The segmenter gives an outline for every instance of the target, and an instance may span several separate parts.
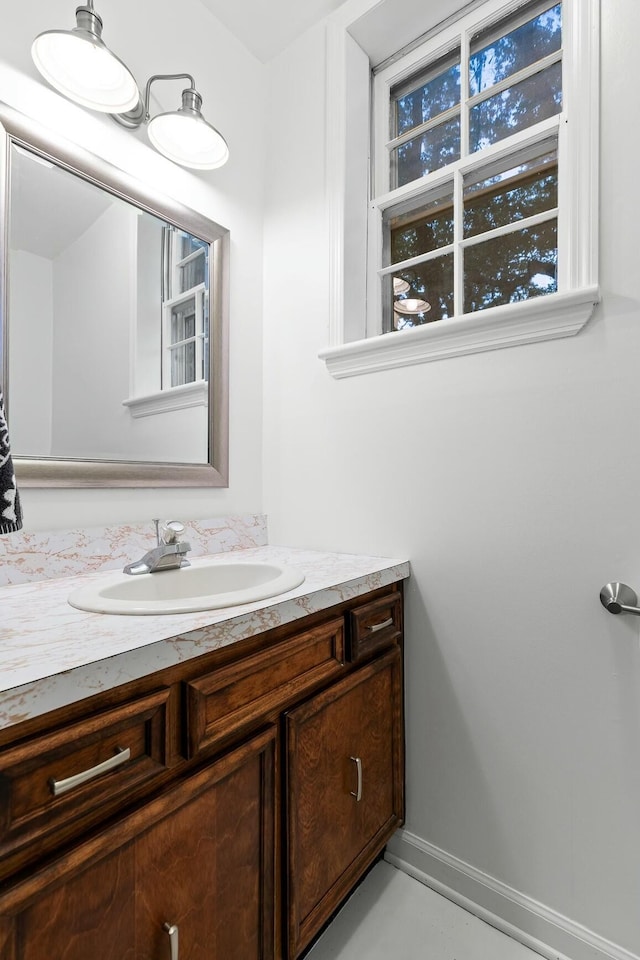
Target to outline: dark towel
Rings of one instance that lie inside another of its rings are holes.
[[[4,412],[2,392],[0,390],[0,534],[5,534],[22,529],[22,513],[19,495],[17,490],[9,443],[8,430]]]

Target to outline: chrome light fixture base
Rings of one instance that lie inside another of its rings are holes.
[[[115,113],[111,115],[113,120],[123,127],[130,129],[137,129],[147,118],[143,97],[139,96],[138,101],[134,108],[124,113]]]

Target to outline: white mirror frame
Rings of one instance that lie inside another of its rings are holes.
[[[208,441],[208,463],[184,464],[172,462],[152,462],[12,457],[18,484],[25,487],[228,487],[228,361],[229,231],[170,197],[161,194],[104,160],[48,130],[0,101],[0,332],[3,362],[0,373],[6,397],[9,421],[11,401],[8,340],[10,335],[8,265],[9,246],[10,150],[12,143],[35,151],[55,164],[150,213],[210,243],[209,285],[212,295],[210,314],[210,345]]]

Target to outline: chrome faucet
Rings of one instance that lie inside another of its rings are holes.
[[[186,554],[191,548],[189,543],[179,539],[185,529],[183,524],[178,521],[162,521],[158,519],[154,519],[156,534],[156,547],[148,552],[138,561],[126,565],[122,571],[126,574],[135,575],[155,572],[189,566],[189,562],[186,558]]]

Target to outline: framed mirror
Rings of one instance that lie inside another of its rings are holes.
[[[229,233],[223,227],[38,125],[8,106],[0,104],[0,371],[18,486],[228,486],[228,283]]]

